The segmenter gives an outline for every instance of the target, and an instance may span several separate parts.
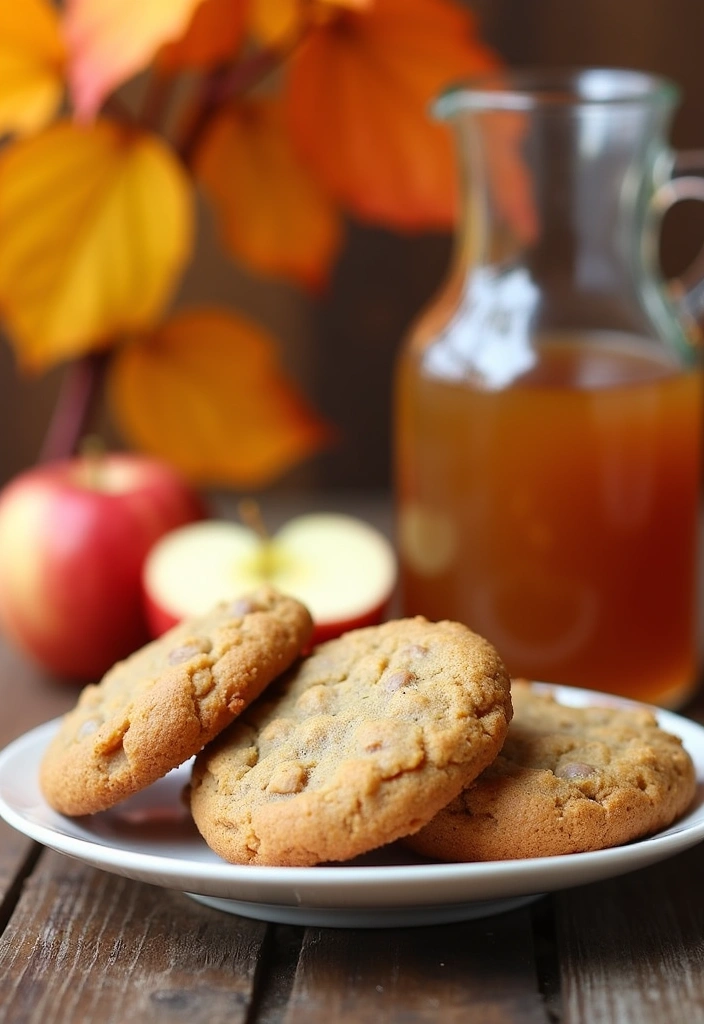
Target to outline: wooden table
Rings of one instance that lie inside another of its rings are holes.
[[[176,1024],[367,1024],[426,1024],[559,1024],[671,1024],[704,1022],[704,847],[698,847],[654,867],[611,880],[557,893],[523,908],[481,920],[431,927],[375,930],[325,929],[261,923],[201,906],[183,894],[111,875],[40,847],[0,822],[0,1024]],[[0,640],[0,746],[37,724],[61,713],[74,703],[78,691],[52,681]],[[704,721],[704,703],[690,711]]]

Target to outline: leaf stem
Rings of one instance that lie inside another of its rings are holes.
[[[106,99],[103,105],[102,112],[110,118],[123,124],[134,127],[139,125],[139,120],[135,113],[130,109],[120,96],[111,93]]]
[[[77,452],[81,440],[94,416],[102,394],[105,376],[110,356],[109,349],[90,353],[67,365],[58,396],[39,456],[40,463],[70,457]]]
[[[191,165],[196,150],[213,116],[224,103],[253,89],[284,63],[299,44],[303,36],[301,33],[284,46],[263,49],[233,65],[222,66],[211,71],[204,79],[200,94],[191,111],[180,140],[176,148],[186,166]]]
[[[141,126],[148,130],[159,131],[162,127],[161,123],[166,113],[172,95],[174,84],[174,77],[155,68],[151,73],[148,81],[139,119]]]

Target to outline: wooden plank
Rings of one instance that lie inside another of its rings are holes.
[[[4,922],[11,911],[11,906],[6,906],[6,900],[12,900],[13,885],[22,871],[24,865],[31,854],[32,848],[31,842],[0,820],[0,929],[2,929]]]
[[[191,1024],[242,1024],[249,1019],[256,970],[268,926],[201,906],[182,894],[130,881],[82,865],[56,853],[46,852],[27,885],[0,943],[0,975],[3,979],[0,1006],[0,1024],[65,1024],[69,1021],[84,1024],[117,1024],[148,1020],[153,1024],[184,1020]]]
[[[32,727],[61,714],[75,702],[78,692],[78,687],[53,681],[0,638],[0,750],[13,739]],[[12,889],[15,881],[32,853],[33,844],[0,820],[0,929],[11,909],[5,901]]]
[[[441,1021],[445,1024],[546,1024],[549,1018],[539,990],[533,946],[530,910],[524,909],[477,921],[439,927],[359,931],[355,930],[309,929],[306,933],[283,1024],[357,1024],[361,1021],[373,1021],[377,1024],[418,1024]]]
[[[606,1021],[622,1024],[662,1024],[666,1021],[684,1021],[699,1024],[704,1021],[704,893],[702,882],[702,849],[696,848],[661,865],[606,882],[566,891],[556,898],[558,943],[562,976],[563,1024]]]

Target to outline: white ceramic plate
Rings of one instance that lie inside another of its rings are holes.
[[[0,815],[14,828],[48,847],[109,872],[184,892],[205,903],[236,914],[274,922],[337,927],[386,927],[440,923],[479,917],[513,908],[544,893],[619,875],[660,861],[704,840],[704,728],[677,715],[657,710],[662,727],[680,736],[695,762],[699,784],[694,803],[685,817],[658,835],[617,848],[590,853],[515,861],[449,864],[424,862],[395,845],[346,865],[305,868],[273,868],[230,865],[216,856],[199,837],[179,797],[190,771],[187,763],[141,793],[104,813],[72,820],[55,813],[43,800],[37,782],[38,764],[57,723],[49,722],[20,737],[0,753]],[[628,701],[592,692],[554,686],[556,699],[571,705],[602,703],[628,707]]]

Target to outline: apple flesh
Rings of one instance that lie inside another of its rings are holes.
[[[157,460],[130,454],[111,453],[81,457],[43,464],[16,476],[0,493],[0,628],[8,638],[54,675],[78,681],[97,679],[116,662],[150,639],[141,597],[141,573],[147,552],[164,533],[207,514],[198,494],[169,466]]]
[[[247,527],[230,521],[208,520],[178,528],[159,540],[145,560],[143,583],[147,616],[153,636],[160,635],[184,618],[204,613],[220,601],[232,599],[265,582],[302,601],[310,611],[315,624],[313,644],[356,627],[378,623],[383,619],[395,586],[397,571],[396,556],[388,540],[376,529],[356,517],[333,513],[314,513],[292,519],[270,539],[263,539]]]

